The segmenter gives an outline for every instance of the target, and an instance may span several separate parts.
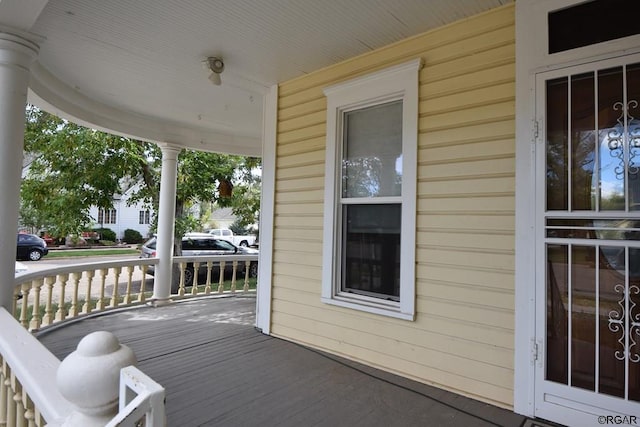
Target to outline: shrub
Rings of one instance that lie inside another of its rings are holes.
[[[143,241],[143,237],[139,231],[131,229],[126,229],[124,232],[124,236],[123,240],[127,243],[133,244],[142,243]]]
[[[108,228],[96,228],[92,231],[94,231],[100,234],[100,239],[103,240],[107,240],[115,242],[117,238],[116,237],[116,233],[112,230]]]
[[[99,243],[100,245],[105,246],[114,246],[115,244],[115,242],[110,240],[100,240]]]

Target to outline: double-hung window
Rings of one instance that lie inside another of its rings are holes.
[[[415,60],[379,72],[326,88],[328,112],[327,117],[327,154],[326,161],[322,300],[327,303],[405,319],[413,320],[415,309],[415,243],[418,89],[418,73],[421,66],[421,60]]]
[[[148,210],[143,210],[139,211],[139,224],[150,224],[150,211]]]

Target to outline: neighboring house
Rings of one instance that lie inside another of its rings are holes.
[[[408,1],[387,3],[389,7],[424,7],[416,22],[439,15],[439,8],[467,17],[417,35],[380,2],[287,2],[276,7],[270,2],[215,2],[216,11],[206,13],[207,2],[180,4],[164,0],[147,9],[136,2],[115,2],[104,8],[95,2],[50,2],[31,8],[15,1],[2,11],[15,18],[13,25],[47,37],[28,42],[21,30],[2,39],[9,47],[7,74],[26,71],[41,45],[40,62],[0,88],[0,104],[10,106],[22,102],[13,86],[29,82],[33,98],[44,106],[95,127],[157,142],[163,153],[158,242],[171,247],[177,156],[183,147],[263,157],[257,328],[268,333],[530,416],[573,425],[596,425],[597,416],[640,415],[640,317],[640,245],[637,240],[640,196],[640,29],[637,23],[640,2],[629,0]],[[19,192],[8,184],[16,177],[1,175],[0,231],[13,235],[14,211]],[[200,76],[203,51],[229,52],[228,74]],[[6,243],[0,250],[0,275],[14,267]],[[11,151],[15,126],[0,127],[0,139]],[[264,103],[254,102],[255,81],[263,82]],[[157,266],[170,273],[170,251],[163,252]],[[370,47],[360,36],[381,37],[387,45]],[[8,307],[14,295],[0,289],[0,304]],[[11,157],[1,156],[0,175],[12,167]],[[319,21],[326,13],[334,22],[305,22],[308,15]],[[156,275],[156,284],[172,276]]]
[[[128,204],[128,200],[131,194],[135,190],[135,186],[130,188],[121,195],[114,196],[113,207],[108,209],[99,208],[94,206],[90,208],[90,215],[94,220],[94,227],[108,228],[115,232],[117,239],[123,239],[125,230],[130,229],[136,230],[144,237],[150,236],[150,229],[153,218],[153,211],[146,205],[140,202],[130,205]]]
[[[231,225],[235,223],[237,219],[233,212],[233,208],[220,208],[212,211],[209,217],[209,226],[204,228],[218,228],[229,229]]]

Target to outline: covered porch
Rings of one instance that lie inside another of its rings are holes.
[[[520,426],[527,421],[523,416],[370,367],[263,334],[254,329],[256,296],[231,296],[193,299],[158,308],[142,307],[78,320],[59,328],[52,328],[37,335],[40,341],[60,359],[66,357],[86,334],[100,330],[110,331],[135,352],[140,369],[165,387],[167,424],[171,426],[338,426]]]

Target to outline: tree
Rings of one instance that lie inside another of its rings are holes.
[[[21,189],[21,216],[28,225],[47,229],[53,235],[77,234],[96,221],[88,215],[91,206],[107,209],[113,207],[113,196],[139,184],[139,189],[133,192],[129,203],[142,202],[157,211],[158,207],[161,163],[161,150],[154,144],[113,135],[79,126],[30,106],[27,110],[25,134],[25,158],[30,159]],[[253,190],[260,181],[253,172],[260,164],[259,159],[189,150],[184,150],[179,154],[176,206],[176,235],[181,235],[200,226],[189,213],[189,208],[200,201],[215,202],[219,205],[233,207],[235,215],[253,217],[255,212],[249,212],[246,206],[259,207],[259,194]],[[217,191],[218,182],[223,179],[232,180],[236,189],[234,196],[228,199],[220,197]]]

